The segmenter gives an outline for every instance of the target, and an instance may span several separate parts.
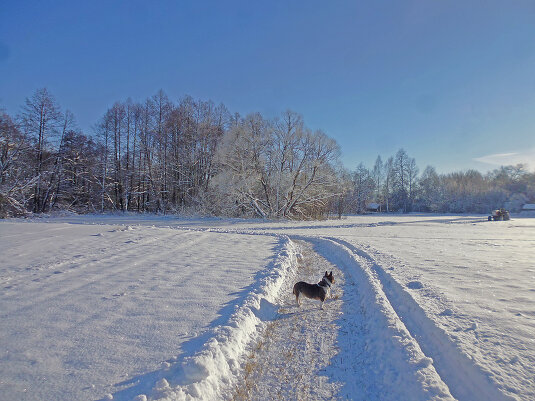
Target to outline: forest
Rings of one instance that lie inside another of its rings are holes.
[[[352,172],[340,162],[340,146],[322,131],[308,128],[298,113],[288,110],[271,120],[256,112],[244,117],[230,111],[223,105],[186,96],[177,102],[172,102],[162,90],[142,102],[118,101],[103,114],[90,133],[79,130],[72,112],[62,109],[48,89],[39,89],[25,101],[17,115],[10,115],[0,109],[0,217],[23,216],[61,211],[81,213],[123,212],[298,219],[316,219],[367,212],[371,203],[382,212],[415,212],[488,213],[497,207],[506,207],[513,212],[519,211],[523,203],[535,203],[535,175],[526,165],[504,166],[485,174],[472,170],[440,174],[430,165],[421,172],[414,159],[402,148],[385,160],[380,155],[371,169],[362,163]]]

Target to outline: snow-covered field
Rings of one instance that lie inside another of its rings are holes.
[[[484,216],[390,215],[359,216],[321,222],[270,222],[232,219],[177,219],[169,216],[71,216],[27,221],[7,220],[0,223],[0,399],[116,399],[329,399],[388,400],[452,399],[467,400],[535,399],[535,218],[517,218],[507,222],[488,222]],[[323,312],[315,302],[306,300],[298,309],[290,289],[296,279],[317,282],[326,269],[333,270],[338,279]]]

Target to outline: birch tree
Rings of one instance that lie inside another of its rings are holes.
[[[393,185],[395,175],[393,157],[389,157],[386,162],[384,166],[385,170],[385,179],[383,187],[383,195],[385,200],[386,206],[386,212],[390,212],[390,202]]]
[[[381,210],[382,205],[383,201],[382,190],[382,183],[384,175],[384,166],[382,161],[381,156],[378,156],[373,167],[372,176],[374,180],[375,188],[375,198],[376,202],[380,205],[378,210]]]

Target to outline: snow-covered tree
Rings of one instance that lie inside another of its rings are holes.
[[[384,166],[380,154],[376,160],[372,172],[372,176],[374,180],[375,188],[375,201],[381,206],[383,202],[383,194],[382,187],[384,176]]]
[[[354,194],[353,196],[355,204],[355,213],[365,213],[367,209],[367,205],[372,201],[375,187],[375,182],[369,170],[361,163],[360,163],[353,174]]]
[[[9,215],[21,215],[26,214],[31,199],[33,195],[33,188],[36,178],[32,171],[28,167],[33,151],[29,138],[20,131],[16,123],[4,112],[0,110],[0,217],[5,217]]]
[[[281,119],[270,122],[266,121],[258,114],[248,116],[230,129],[224,137],[218,150],[219,173],[214,177],[213,184],[217,199],[233,199],[233,205],[226,202],[227,212],[251,214],[263,217],[305,218],[327,211],[330,198],[337,194],[332,190],[338,185],[332,165],[338,158],[338,145],[320,131],[312,132],[304,127],[300,116],[292,112],[286,112]]]
[[[441,210],[442,208],[443,193],[441,180],[434,167],[428,165],[423,172],[419,182],[419,207],[422,211],[437,212]]]

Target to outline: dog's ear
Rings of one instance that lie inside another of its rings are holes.
[[[325,275],[323,276],[328,276],[328,272],[326,271],[325,270]]]
[[[331,270],[330,274],[331,278],[333,274]]]

